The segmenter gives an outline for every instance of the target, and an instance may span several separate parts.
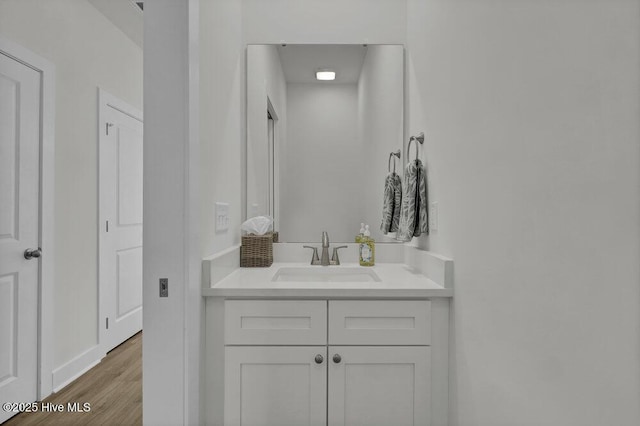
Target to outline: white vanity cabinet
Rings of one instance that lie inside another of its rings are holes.
[[[224,422],[212,408],[208,423],[229,426],[265,425],[395,426],[414,425],[445,425],[447,420],[447,370],[448,300],[221,300],[214,303],[225,312],[217,318],[223,320],[224,348],[211,346],[213,351],[224,351],[223,374],[213,372],[209,379],[215,394],[216,378],[224,380],[223,388],[218,384],[219,393],[223,389]],[[210,318],[207,304],[208,324],[216,318]]]
[[[431,330],[430,312],[431,302],[427,300],[408,301],[370,300],[329,300],[328,305],[328,349],[329,353],[328,376],[328,426],[385,425],[430,425],[430,378],[431,364],[429,347]]]
[[[227,346],[225,350],[225,425],[238,425],[269,426],[273,425],[292,426],[311,425],[315,426],[326,425],[327,404],[326,347],[292,346],[251,346],[241,347]],[[319,356],[323,358],[319,364],[315,360]]]

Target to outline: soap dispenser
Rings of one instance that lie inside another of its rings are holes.
[[[363,234],[363,236],[359,243],[359,260],[361,266],[374,266],[375,262],[375,241],[370,235],[369,225],[366,225]]]
[[[361,223],[361,226],[359,234],[357,234],[355,238],[355,242],[359,244],[361,243],[364,236],[365,227],[365,223]]]

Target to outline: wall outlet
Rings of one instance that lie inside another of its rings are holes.
[[[258,216],[259,206],[259,204],[255,203],[251,205],[251,216],[253,217]]]
[[[438,228],[438,203],[436,202],[432,202],[430,203],[429,214],[429,230],[432,231],[436,231]]]
[[[229,203],[216,202],[215,204],[216,232],[228,230],[229,226]]]

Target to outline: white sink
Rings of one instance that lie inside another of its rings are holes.
[[[311,267],[280,267],[274,276],[271,281],[292,282],[380,282],[381,280],[374,271],[370,269],[354,267],[318,266]]]

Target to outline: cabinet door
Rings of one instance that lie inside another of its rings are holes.
[[[351,346],[337,347],[329,346],[328,401],[329,426],[400,426],[417,425],[424,426],[430,424],[430,347],[355,347]],[[337,354],[340,358],[339,362],[334,358]]]
[[[269,347],[245,346],[245,347],[225,347],[225,426],[283,426],[326,425],[326,347]]]

